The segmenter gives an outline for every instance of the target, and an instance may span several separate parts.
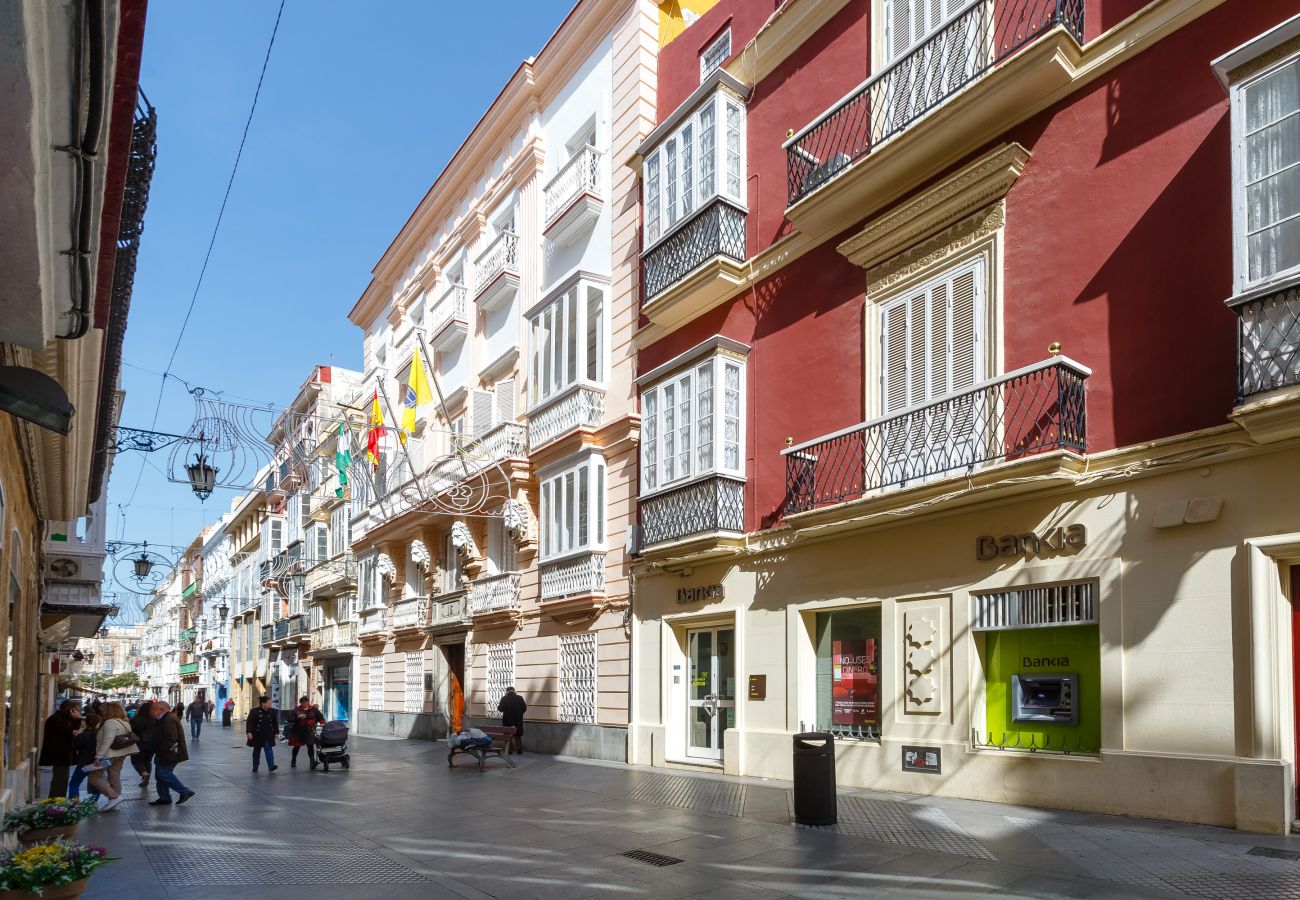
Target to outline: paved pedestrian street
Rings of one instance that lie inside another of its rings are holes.
[[[137,798],[84,824],[78,838],[106,846],[119,860],[93,876],[87,898],[231,898],[496,897],[814,898],[887,897],[1172,897],[1239,898],[1300,897],[1300,839],[1242,834],[1231,830],[903,795],[843,792],[835,829],[793,828],[789,785],[524,755],[513,770],[493,759],[483,775],[466,756],[449,770],[443,744],[354,738],[351,770],[311,771],[304,763],[289,769],[287,749],[277,754],[278,772],[253,775],[241,735],[211,727],[178,773],[198,794],[186,805],[153,809]]]

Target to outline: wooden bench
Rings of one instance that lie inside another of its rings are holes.
[[[453,758],[458,754],[469,754],[477,760],[479,771],[484,773],[486,758],[494,756],[503,760],[511,767],[515,767],[515,763],[506,756],[505,752],[507,747],[514,736],[516,728],[512,727],[481,727],[480,729],[492,739],[492,744],[488,747],[452,747],[447,757],[449,768],[454,766]]]

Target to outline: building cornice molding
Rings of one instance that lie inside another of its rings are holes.
[[[840,243],[836,250],[856,265],[870,269],[946,227],[1004,197],[1023,171],[1030,157],[1030,152],[1017,143],[1006,143],[987,153],[933,186],[913,196],[899,206],[868,223],[858,234]]]
[[[931,238],[898,255],[887,258],[879,265],[867,271],[867,296],[882,292],[917,273],[933,267],[942,260],[971,246],[982,239],[994,234],[1005,225],[1005,200],[999,200],[993,205],[951,225]]]

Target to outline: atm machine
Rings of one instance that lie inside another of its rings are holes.
[[[1012,676],[1012,721],[1075,725],[1079,724],[1078,673],[1065,674],[1016,674]]]

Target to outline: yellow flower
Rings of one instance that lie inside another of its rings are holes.
[[[15,864],[30,871],[43,865],[54,864],[62,862],[64,855],[63,849],[55,845],[38,845],[21,852],[12,857]]]

